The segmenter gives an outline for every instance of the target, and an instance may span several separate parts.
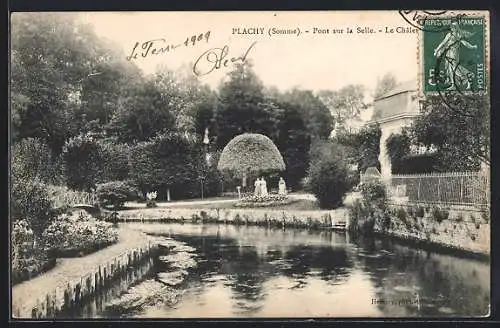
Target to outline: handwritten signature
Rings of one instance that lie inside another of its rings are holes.
[[[193,73],[197,76],[203,76],[208,74],[223,67],[228,67],[229,63],[234,63],[239,61],[243,64],[245,62],[249,53],[251,49],[255,46],[256,42],[253,42],[250,46],[243,54],[237,57],[228,58],[229,50],[228,44],[221,48],[212,48],[204,52],[200,56],[195,62],[193,66]]]
[[[161,38],[145,41],[141,44],[138,42],[136,42],[129,56],[125,57],[129,62],[133,59],[137,59],[139,55],[145,58],[151,55],[159,55],[170,52],[175,49],[183,46],[187,47],[192,46],[204,40],[208,43],[210,36],[210,31],[191,36],[186,38],[184,42],[176,44],[168,44],[166,39]]]

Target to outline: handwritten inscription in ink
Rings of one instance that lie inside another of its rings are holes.
[[[166,39],[162,38],[148,40],[141,43],[140,42],[136,42],[129,56],[126,57],[127,60],[131,61],[132,59],[145,58],[149,56],[160,55],[171,52],[176,49],[180,47],[190,47],[195,45],[201,42],[208,42],[210,37],[210,31],[196,35],[188,36],[183,42],[179,43],[169,43]]]
[[[193,66],[193,73],[198,76],[206,75],[210,73],[215,70],[219,69],[223,67],[227,67],[231,63],[239,62],[243,63],[245,62],[250,51],[254,46],[257,42],[253,42],[250,46],[244,53],[237,57],[229,58],[229,46],[227,45],[221,48],[212,48],[208,50],[201,54],[195,62]]]

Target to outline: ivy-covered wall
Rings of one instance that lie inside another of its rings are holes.
[[[483,254],[490,255],[490,213],[489,208],[474,208],[466,206],[451,206],[424,204],[419,205],[410,203],[406,201],[400,202],[395,198],[387,196],[386,186],[380,182],[374,181],[361,185],[361,197],[353,202],[349,209],[349,218],[348,227],[351,232],[368,235],[376,233],[389,235],[399,238],[436,244],[441,246]]]
[[[390,223],[384,233],[407,239],[411,239],[429,242],[473,252],[486,254],[490,254],[490,217],[487,211],[472,210],[466,207],[454,206],[448,207],[424,205],[394,205],[388,204],[388,213],[390,217]],[[375,225],[375,230],[383,230],[377,225]]]

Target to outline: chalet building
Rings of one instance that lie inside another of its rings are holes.
[[[375,99],[373,103],[373,113],[370,122],[379,124],[381,129],[381,134],[379,160],[381,167],[381,175],[386,177],[391,175],[391,163],[386,148],[386,139],[393,133],[400,133],[403,127],[409,125],[416,116],[418,116],[420,111],[417,82],[414,79],[400,84],[389,92]]]

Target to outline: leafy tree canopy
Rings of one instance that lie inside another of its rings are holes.
[[[221,171],[232,171],[240,173],[254,172],[285,171],[285,165],[282,157],[278,149],[274,144],[270,138],[260,134],[254,134],[246,133],[236,137],[229,142],[223,150],[217,167]]]
[[[490,119],[489,100],[483,95],[463,95],[454,93],[441,96],[437,95],[428,96],[423,102],[422,115],[415,120],[410,130],[414,144],[419,144],[437,149],[442,158],[442,170],[460,171],[475,170],[479,168],[480,163],[490,164]]]

